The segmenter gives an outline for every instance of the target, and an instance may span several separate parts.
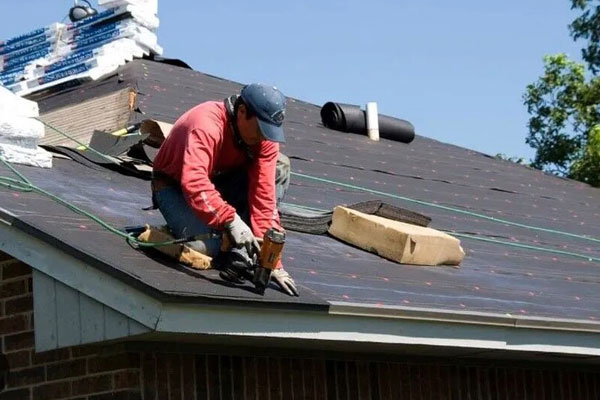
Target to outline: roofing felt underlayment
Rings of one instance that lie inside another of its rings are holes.
[[[400,265],[342,243],[330,237],[288,232],[283,262],[300,286],[301,297],[295,300],[271,289],[261,301],[321,307],[327,301],[369,304],[373,306],[400,306],[594,321],[600,318],[600,263],[584,257],[600,258],[600,242],[493,221],[490,217],[600,239],[600,191],[580,183],[555,177],[479,153],[419,136],[409,145],[385,140],[374,142],[365,137],[326,129],[321,124],[318,106],[290,99],[285,124],[287,142],[281,150],[291,158],[293,175],[286,202],[321,209],[379,198],[392,205],[411,209],[432,217],[431,227],[522,246],[535,246],[584,256],[577,257],[460,237],[467,256],[460,268]],[[147,261],[145,254],[131,248],[93,223],[38,195],[1,190],[0,207],[5,220],[10,213],[16,225],[28,230],[20,221],[36,228],[32,233],[50,241],[58,240],[76,252],[82,252],[108,272],[160,295],[182,300],[201,299],[259,300],[259,295],[220,283],[215,272],[191,272],[162,259]],[[99,172],[70,160],[56,160],[52,170],[16,167],[44,189],[58,194],[120,227],[146,223],[162,223],[159,212],[140,209],[150,204],[149,183],[110,171]],[[130,120],[150,118],[171,122],[190,107],[202,101],[222,99],[240,89],[240,85],[186,69],[147,61],[136,61],[124,67],[115,82],[94,83],[76,90],[80,96],[110,87],[118,90],[128,85],[137,89],[136,111]],[[39,103],[42,110],[53,103],[64,103],[73,92],[49,97]],[[1,175],[9,174],[4,167],[0,167]]]

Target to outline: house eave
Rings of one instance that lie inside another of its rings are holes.
[[[499,352],[533,352],[600,357],[600,336],[597,324],[579,321],[522,318],[476,313],[460,313],[432,309],[375,307],[348,303],[331,303],[329,311],[286,310],[244,305],[181,303],[155,298],[33,236],[27,234],[5,221],[0,224],[0,249],[42,273],[130,318],[153,331],[151,335],[197,335],[229,338],[233,341],[251,338],[264,338],[281,341],[309,341],[319,348],[327,349],[333,343],[359,344],[368,351],[369,346],[386,345],[401,348],[405,346],[489,350]]]

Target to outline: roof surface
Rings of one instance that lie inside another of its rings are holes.
[[[158,258],[149,261],[147,255],[130,247],[121,239],[59,205],[34,194],[2,191],[0,195],[2,218],[13,220],[15,225],[85,258],[89,263],[154,294],[180,301],[250,300],[293,307],[323,307],[326,302],[343,302],[383,306],[407,306],[421,308],[595,321],[600,318],[600,263],[581,258],[461,238],[466,257],[460,268],[399,265],[327,237],[289,232],[284,254],[284,264],[300,286],[301,297],[297,300],[270,289],[264,299],[247,290],[222,283],[214,271],[199,273]],[[292,171],[309,177],[294,175],[285,202],[322,209],[379,198],[388,203],[420,212],[432,217],[431,227],[524,245],[538,246],[600,258],[600,243],[506,224],[463,213],[471,212],[533,226],[600,238],[600,190],[489,156],[419,136],[410,145],[384,140],[373,142],[366,137],[329,130],[321,126],[318,106],[290,99],[285,124],[287,142],[281,150],[292,159]],[[150,118],[171,122],[193,105],[206,100],[219,100],[238,91],[241,85],[179,67],[147,61],[134,61],[123,68],[117,76],[59,95],[54,95],[39,102],[42,110],[74,100],[78,95],[95,96],[130,85],[138,90],[136,109],[131,120]],[[56,159],[53,170],[16,167],[34,182],[120,227],[148,223],[163,223],[159,213],[141,209],[150,204],[149,182],[107,170],[96,170],[73,161]],[[459,212],[413,202],[397,196],[464,211]],[[315,177],[344,184],[317,181]],[[8,175],[3,166],[1,175]]]

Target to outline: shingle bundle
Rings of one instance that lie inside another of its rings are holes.
[[[9,162],[49,168],[52,166],[52,157],[50,153],[38,147],[39,141],[44,135],[44,125],[36,119],[39,115],[39,111],[37,103],[21,98],[8,90],[4,88],[0,87],[0,157]]]
[[[115,70],[126,62],[150,54],[162,54],[162,48],[158,45],[156,32],[159,25],[157,14],[157,0],[100,0],[99,5],[107,8],[96,15],[75,23],[67,24],[56,23],[0,43],[0,84],[20,95],[24,95],[72,80],[95,80]]]

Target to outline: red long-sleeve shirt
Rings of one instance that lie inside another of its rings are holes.
[[[153,168],[181,183],[182,190],[186,199],[198,217],[209,226],[218,229],[223,229],[225,224],[232,221],[236,212],[234,208],[224,201],[210,179],[217,174],[245,165],[248,161],[245,152],[236,144],[224,102],[206,102],[195,107],[187,112],[177,120],[170,133],[162,145],[155,159]],[[248,167],[248,177],[249,187],[248,198],[252,229],[255,236],[262,238],[267,229],[274,227],[281,229],[276,203],[275,178],[279,147],[278,143],[263,141],[259,144],[249,148],[254,158]]]

